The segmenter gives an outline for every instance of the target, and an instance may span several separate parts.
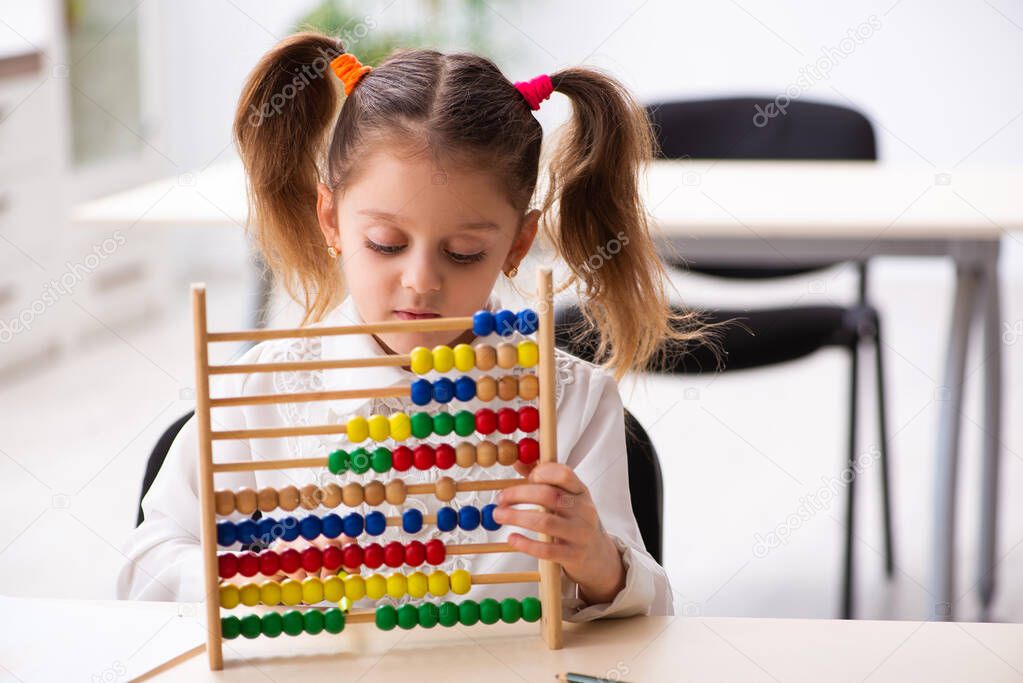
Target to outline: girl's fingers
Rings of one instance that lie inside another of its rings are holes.
[[[572,539],[576,534],[576,525],[571,524],[568,519],[547,512],[534,510],[523,510],[511,508],[500,507],[494,510],[494,520],[503,525],[509,525],[534,531],[555,538],[566,540]]]
[[[502,490],[497,497],[497,502],[501,507],[517,504],[531,504],[540,505],[552,513],[563,514],[575,508],[576,496],[567,493],[559,488],[545,484],[520,484]]]
[[[538,559],[551,560],[564,564],[567,557],[567,547],[563,544],[541,541],[533,539],[518,533],[511,533],[508,538],[508,542],[515,550],[529,555]]]
[[[538,463],[529,475],[530,482],[537,484],[547,484],[558,487],[569,493],[578,495],[584,493],[588,490],[571,468],[562,463]]]

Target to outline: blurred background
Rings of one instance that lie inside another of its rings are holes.
[[[207,282],[212,328],[231,329],[250,325],[261,281],[246,234],[230,128],[243,79],[264,52],[299,26],[310,25],[343,36],[362,60],[372,64],[398,45],[485,53],[514,81],[579,63],[601,67],[623,80],[644,104],[744,97],[836,105],[862,114],[873,133],[879,165],[924,171],[941,186],[967,169],[1018,169],[1023,162],[1023,6],[1009,0],[927,3],[915,0],[854,3],[633,1],[536,3],[511,0],[377,0],[273,3],[268,0],[45,0],[29,3],[1,0],[0,5],[0,476],[8,493],[0,498],[0,584],[9,595],[111,599],[125,539],[133,527],[146,461],[165,428],[194,405],[189,282]],[[829,485],[846,468],[849,351],[827,346],[796,361],[736,372],[629,377],[620,385],[625,403],[649,434],[664,476],[663,561],[673,583],[677,612],[693,615],[835,617],[843,613],[844,486]],[[855,617],[926,620],[936,613],[930,586],[935,457],[955,275],[951,260],[880,256],[870,262],[870,302],[883,319],[894,568],[885,576],[879,476],[873,463],[857,484]],[[1001,238],[1003,428],[995,600],[982,610],[977,573],[982,407],[979,384],[984,358],[975,346],[967,357],[957,522],[955,615],[962,619],[1023,621],[1023,510],[1014,500],[1023,476],[1023,234],[1007,228]],[[758,281],[671,270],[680,301],[697,306],[853,305],[858,299],[859,265],[841,262],[821,270]],[[859,450],[878,448],[873,373],[864,359]],[[262,315],[271,326],[293,323],[298,311],[276,292]],[[549,135],[568,117],[568,102],[555,95],[537,115]],[[834,494],[806,515],[806,501],[826,489]],[[217,348],[224,361],[240,349]]]

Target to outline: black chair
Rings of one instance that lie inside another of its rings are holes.
[[[625,416],[629,483],[633,510],[645,545],[649,553],[661,564],[662,558],[663,485],[659,460],[649,437],[636,418],[626,411]],[[166,457],[172,443],[182,427],[193,415],[195,411],[190,411],[171,425],[160,438],[149,457],[140,495],[136,526],[140,525],[144,518],[141,502],[151,487]],[[257,520],[261,512],[257,510],[253,516]]]
[[[845,347],[850,353],[848,465],[855,474],[858,385],[858,347],[865,341],[874,345],[880,439],[879,467],[882,487],[882,510],[886,573],[891,578],[894,568],[880,315],[866,299],[867,263],[859,262],[858,300],[850,306],[809,306],[756,310],[709,310],[700,312],[707,323],[737,322],[717,328],[723,366],[708,346],[668,351],[675,362],[663,371],[677,375],[760,367],[802,358],[825,346]],[[765,111],[772,100],[747,98],[657,103],[647,107],[661,158],[876,160],[875,136],[870,122],[860,113],[843,107],[799,101],[791,102],[784,116],[754,121],[755,113]],[[686,263],[668,261],[669,266],[714,277],[749,280],[787,277],[807,273],[836,265],[822,262],[790,264],[786,267],[765,267],[732,259],[717,261],[687,259]],[[575,307],[558,311],[558,347],[592,361],[596,345],[586,340],[587,330],[581,312]],[[851,619],[853,612],[854,477],[848,486],[842,598],[842,615]]]

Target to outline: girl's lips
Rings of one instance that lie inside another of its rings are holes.
[[[415,320],[441,317],[440,315],[435,313],[412,313],[412,312],[397,310],[399,311],[394,311],[395,315],[400,319],[405,320]]]

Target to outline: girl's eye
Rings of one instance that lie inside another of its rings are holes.
[[[398,253],[404,248],[404,245],[384,245],[378,244],[366,239],[365,246],[376,252],[390,255]]]
[[[466,265],[481,262],[488,254],[484,251],[472,254],[463,254],[446,250],[446,254],[454,263]],[[385,255],[393,255],[402,251],[406,245],[382,245],[366,239],[365,246],[372,250]]]
[[[461,264],[473,264],[482,261],[486,256],[486,252],[482,251],[474,254],[464,254],[448,251],[447,254],[454,262]]]

